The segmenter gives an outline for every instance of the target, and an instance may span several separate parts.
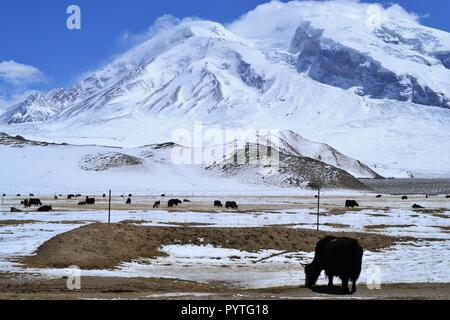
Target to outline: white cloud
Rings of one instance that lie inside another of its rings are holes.
[[[293,1],[285,3],[276,0],[260,5],[227,26],[233,32],[244,37],[263,38],[276,38],[285,35],[287,38],[292,36],[296,28],[302,20],[307,20],[322,26],[327,26],[327,31],[332,32],[333,28],[339,33],[347,33],[355,28],[363,30],[367,24],[368,19],[372,19],[374,14],[379,14],[379,18],[382,23],[391,21],[413,25],[418,24],[419,17],[416,14],[408,12],[400,6],[396,4],[387,7],[379,3],[366,3],[357,0],[303,1]]]
[[[43,75],[41,71],[37,68],[33,66],[22,64],[11,60],[9,61],[4,61],[0,62],[0,80],[7,83],[15,86],[28,84],[42,81]]]
[[[151,38],[155,35],[159,33],[174,27],[179,24],[181,20],[171,15],[163,15],[156,20],[148,29],[143,32],[137,33],[125,32],[121,35],[120,39],[121,43],[127,47],[134,46],[143,42]]]

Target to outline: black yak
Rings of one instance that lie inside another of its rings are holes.
[[[95,205],[95,198],[90,198],[86,196],[86,201],[85,199],[86,205]]]
[[[168,207],[172,207],[177,206],[180,204],[182,204],[182,201],[178,199],[171,199],[170,201],[169,199],[168,206]]]
[[[40,199],[36,199],[30,198],[32,199],[28,199],[24,200],[24,206],[27,207],[38,206],[42,206],[42,201],[41,203]]]
[[[359,204],[354,200],[347,200],[345,204],[345,207],[348,208],[352,208],[359,207]]]
[[[156,201],[153,206],[154,209],[155,207],[155,209],[160,207],[161,203],[161,201]]]
[[[222,208],[223,206],[222,202],[218,200],[217,199],[214,203],[214,207]]]
[[[131,205],[132,200],[130,199],[132,198],[128,198],[126,202],[126,205]]]
[[[54,200],[58,200],[58,196],[55,195],[54,198]]]
[[[48,212],[53,211],[52,206],[49,206],[48,205],[40,207],[37,211],[40,212]]]
[[[423,209],[425,208],[419,205],[415,204],[411,207],[414,209]]]
[[[226,209],[231,209],[238,210],[238,206],[236,202],[234,201],[227,201],[225,205]]]
[[[82,202],[78,202],[78,206],[85,206],[86,204],[86,202],[84,201],[80,201]]]
[[[161,194],[161,197],[166,197],[166,195],[165,194]]]
[[[345,237],[339,238],[329,236],[319,241],[316,246],[315,253],[315,257],[312,263],[308,265],[304,265],[306,278],[305,285],[308,288],[312,288],[316,283],[322,271],[324,270],[329,281],[328,285],[332,288],[334,277],[339,277],[342,282],[342,289],[344,294],[350,294],[348,286],[350,280],[352,283],[351,293],[356,293],[356,283],[359,278],[361,272],[362,266],[363,250],[357,240]]]
[[[29,201],[29,205],[30,207],[33,206],[42,206],[42,203],[40,199],[30,199]]]
[[[381,196],[383,195],[377,195],[376,198],[378,198],[378,199],[383,197]]]
[[[67,197],[68,200],[70,200],[74,198],[76,196],[73,194],[69,194]]]
[[[186,203],[191,203],[191,200],[187,199],[184,199],[183,202]]]
[[[11,213],[18,213],[23,211],[14,207],[11,207],[10,210]]]
[[[450,195],[446,195],[446,199],[450,199]]]
[[[131,198],[134,196],[131,194],[129,194],[128,197]]]
[[[408,197],[407,196],[403,196],[402,199],[403,200],[408,200]]]

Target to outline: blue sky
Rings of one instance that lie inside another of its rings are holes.
[[[55,87],[72,85],[85,71],[97,69],[112,56],[126,49],[126,44],[121,40],[125,33],[139,33],[145,31],[158,16],[169,14],[178,17],[194,16],[224,23],[232,21],[267,0],[117,0],[0,0],[0,107],[14,100],[18,100],[31,89],[47,89]],[[450,20],[447,15],[450,10],[450,0],[399,0],[394,2],[419,15],[425,17],[421,19],[422,24],[445,30],[450,32]],[[66,27],[66,9],[71,4],[80,5],[82,12],[82,31],[69,31]],[[24,78],[12,76],[2,78],[1,68],[24,73]],[[14,65],[8,62],[12,60],[22,65]]]

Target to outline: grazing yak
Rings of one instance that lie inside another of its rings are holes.
[[[161,204],[161,201],[156,201],[153,206],[154,209],[159,208]]]
[[[126,202],[126,205],[131,205],[132,200],[130,199],[132,198],[128,198]]]
[[[78,206],[85,206],[86,204],[86,202],[84,201],[80,201],[82,202],[78,202]]]
[[[446,195],[446,199],[450,199],[450,195]]]
[[[228,209],[231,209],[238,210],[238,204],[234,201],[227,201],[225,206],[227,210]]]
[[[218,200],[217,199],[214,203],[214,207],[222,208],[223,206],[222,202]]]
[[[308,288],[312,288],[316,283],[322,271],[324,270],[329,281],[329,286],[332,287],[334,277],[339,277],[342,282],[342,289],[344,294],[350,294],[348,286],[350,280],[352,283],[351,293],[355,293],[357,289],[356,284],[361,272],[362,267],[363,249],[360,245],[357,240],[345,237],[339,238],[329,236],[319,241],[316,246],[315,253],[315,257],[312,263],[308,265],[304,265],[306,278],[305,285]]]
[[[166,197],[166,195],[165,194],[161,194],[161,197]]]
[[[103,194],[102,197],[105,198],[106,198],[106,194]]]
[[[95,205],[95,198],[90,198],[86,196],[86,200],[85,201],[86,205]]]
[[[40,199],[35,199],[31,198],[30,200],[29,198],[29,204],[30,208],[32,206],[42,206],[42,203]]]
[[[408,197],[407,196],[403,196],[402,199],[403,200],[408,200]]]
[[[414,209],[425,209],[425,208],[419,205],[415,204],[411,207]]]
[[[345,207],[348,208],[352,208],[359,207],[359,204],[354,200],[347,200],[345,204]]]
[[[21,194],[18,194],[15,196],[20,197],[21,197]]]
[[[35,199],[31,198],[29,199],[25,199],[23,202],[24,206],[27,207],[38,206],[42,206],[42,201],[41,203],[40,199]]]
[[[191,203],[192,201],[188,199],[184,199],[183,202],[186,203]]]
[[[48,212],[53,211],[52,206],[51,206],[46,205],[41,207],[36,211],[41,212]]]
[[[23,211],[14,207],[11,207],[10,210],[11,213],[18,213]]]
[[[67,197],[68,200],[71,200],[76,197],[75,196],[74,194],[69,194]]]
[[[134,196],[131,194],[129,194],[128,197],[131,198]]]
[[[34,194],[30,193],[29,195],[30,197],[34,197]]]
[[[58,196],[55,195],[54,198],[54,200],[58,200]]]
[[[182,201],[178,199],[171,199],[170,201],[169,199],[168,206],[168,207],[173,208],[171,207],[177,206],[183,203],[182,202]]]
[[[376,197],[377,199],[382,198],[382,195],[377,195]]]

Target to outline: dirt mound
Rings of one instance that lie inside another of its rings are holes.
[[[326,235],[348,236],[358,239],[366,250],[374,251],[389,247],[398,242],[412,240],[405,238],[395,238],[378,234],[317,232],[312,230],[273,227],[267,228],[209,228],[149,227],[140,226],[123,224],[91,224],[57,236],[46,242],[37,250],[36,255],[24,258],[23,262],[26,266],[38,268],[65,268],[76,264],[83,269],[107,269],[116,267],[122,262],[128,262],[140,258],[154,258],[165,255],[159,251],[160,246],[178,244],[209,245],[225,248],[230,248],[253,252],[269,249],[293,252],[300,251],[312,252],[317,242]]]

